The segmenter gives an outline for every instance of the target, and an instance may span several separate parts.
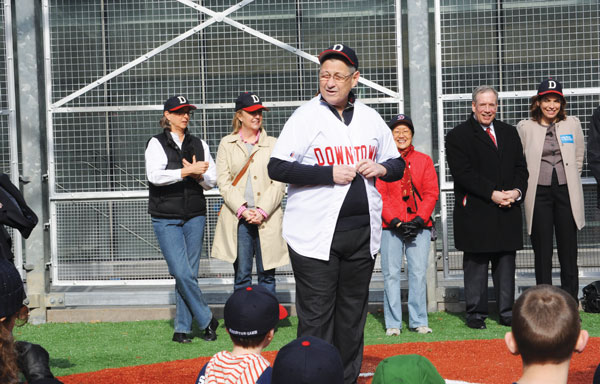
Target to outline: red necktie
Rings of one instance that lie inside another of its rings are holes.
[[[486,130],[487,133],[496,147],[497,149],[497,143],[495,138],[491,131],[491,128],[489,127],[487,127]]]

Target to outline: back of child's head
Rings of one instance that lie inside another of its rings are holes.
[[[245,288],[238,289],[230,296],[225,305],[224,310],[224,318],[225,324],[231,339],[235,345],[245,348],[249,348],[256,347],[261,344],[271,329],[274,329],[279,319],[279,304],[277,299],[274,294],[262,286],[253,285]]]
[[[528,289],[520,296],[513,306],[512,327],[512,332],[524,364],[542,364],[547,363],[558,364],[570,359],[575,347],[580,331],[580,319],[578,311],[578,305],[574,299],[562,289],[548,285],[539,285]]]
[[[336,347],[319,338],[312,336],[303,336],[289,343],[280,349],[274,362],[272,375],[271,384],[344,384],[344,370],[339,352]]]
[[[441,376],[434,365],[425,357],[417,354],[410,354],[406,355],[399,355],[388,357],[381,361],[377,367],[372,380],[372,384],[391,384],[400,383],[423,384],[445,384],[445,380]]]

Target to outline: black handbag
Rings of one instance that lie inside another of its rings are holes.
[[[583,297],[581,300],[582,307],[585,312],[594,313],[600,313],[600,280],[591,283],[584,287],[582,291],[583,293]]]

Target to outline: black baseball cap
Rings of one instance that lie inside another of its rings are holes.
[[[225,326],[230,334],[237,337],[252,337],[266,334],[275,327],[279,320],[279,303],[275,295],[266,288],[258,285],[254,285],[236,290],[227,300],[224,309],[224,316]]]
[[[268,111],[269,109],[261,104],[263,103],[260,98],[256,93],[250,92],[243,92],[238,96],[236,100],[235,111],[242,109],[248,112],[251,112],[263,109]]]
[[[342,44],[334,44],[319,54],[319,61],[321,64],[326,60],[331,57],[335,56],[341,59],[350,65],[358,69],[358,58],[354,50],[346,45]]]
[[[273,366],[271,384],[342,384],[344,381],[344,370],[339,352],[337,348],[321,339],[313,336],[303,336],[287,344],[278,352]]]
[[[197,109],[197,107],[189,103],[188,99],[184,96],[180,95],[170,97],[165,103],[164,106],[164,111],[168,111],[170,112],[178,110],[184,107],[188,107],[193,110]]]
[[[414,126],[412,121],[410,117],[404,114],[399,114],[395,116],[388,122],[388,125],[390,129],[394,129],[395,126],[401,123],[407,125],[410,129],[414,136]]]
[[[539,86],[538,89],[537,95],[540,96],[551,93],[554,93],[559,95],[564,98],[562,87],[561,83],[551,78],[549,78],[542,81]]]

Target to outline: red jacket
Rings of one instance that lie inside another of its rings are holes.
[[[420,216],[424,220],[426,228],[432,225],[430,218],[432,214],[439,196],[438,178],[434,166],[432,159],[426,154],[413,150],[408,155],[405,159],[408,168],[410,168],[411,175],[414,186],[421,196],[422,200],[415,194],[415,198],[417,205],[417,213],[407,213],[407,203],[402,200],[402,193],[400,189],[400,181],[386,182],[379,180],[376,181],[376,187],[382,197],[383,205],[382,215],[383,223],[383,228],[389,228],[392,220],[396,218],[403,222],[411,221],[416,215]]]

